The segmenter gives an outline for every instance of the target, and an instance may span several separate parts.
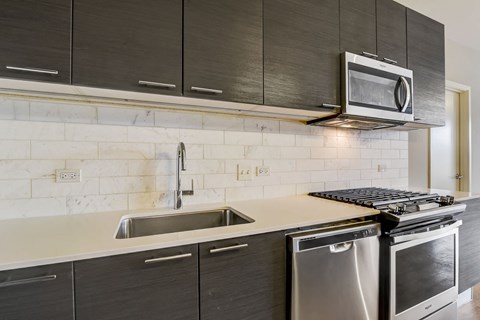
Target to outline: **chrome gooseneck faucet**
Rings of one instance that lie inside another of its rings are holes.
[[[183,204],[182,197],[184,195],[194,195],[193,180],[192,178],[192,189],[183,191],[182,190],[180,174],[180,171],[186,171],[186,164],[185,166],[186,158],[186,149],[184,143],[180,142],[177,148],[177,160],[176,183],[176,189],[174,192],[174,209],[178,209],[182,208]]]

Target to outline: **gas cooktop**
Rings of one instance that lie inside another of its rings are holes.
[[[374,188],[363,188],[339,190],[309,193],[309,195],[322,198],[360,205],[374,208],[380,211],[383,217],[394,224],[393,227],[421,222],[431,220],[446,219],[451,218],[465,210],[465,204],[455,203],[453,196],[441,196],[435,194],[373,187]]]

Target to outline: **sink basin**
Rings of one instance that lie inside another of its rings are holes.
[[[254,220],[231,208],[227,207],[218,209],[167,215],[160,215],[139,217],[127,218],[122,219],[116,235],[116,239],[123,239],[153,235],[201,229],[220,227],[243,224],[254,222]]]

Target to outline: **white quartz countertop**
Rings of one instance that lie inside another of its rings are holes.
[[[257,234],[369,216],[379,213],[374,209],[311,197],[305,195],[273,199],[244,201],[228,203],[191,206],[181,210],[163,209],[144,211],[114,212],[6,220],[0,221],[0,270],[4,270],[86,259],[156,249]],[[114,239],[121,217],[129,217],[168,214],[217,208],[226,206],[231,207],[255,220],[255,222],[247,224],[182,232],[126,239]]]
[[[473,199],[480,198],[480,194],[477,194],[470,192],[453,191],[440,189],[433,189],[423,188],[413,187],[409,187],[408,190],[413,191],[421,192],[436,193],[442,196],[449,195],[454,197],[455,201],[459,202]]]

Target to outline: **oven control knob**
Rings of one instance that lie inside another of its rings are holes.
[[[443,205],[452,205],[454,202],[454,197],[452,196],[446,195],[448,196],[441,196],[440,199],[440,203]]]
[[[406,204],[402,203],[398,203],[396,204],[392,204],[388,206],[389,210],[393,213],[398,215],[402,215],[407,212],[406,211],[407,207]]]

